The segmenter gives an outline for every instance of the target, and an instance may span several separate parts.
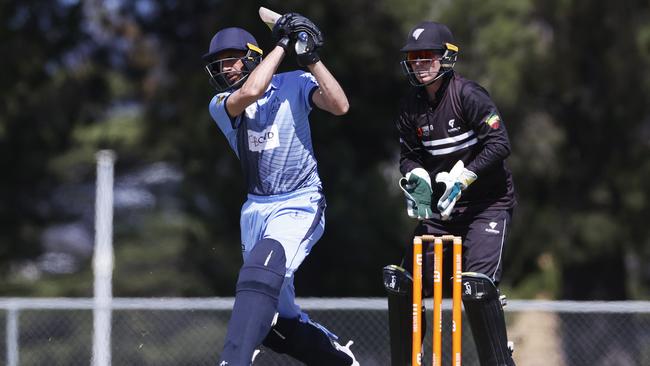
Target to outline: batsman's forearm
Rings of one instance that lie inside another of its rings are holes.
[[[325,105],[323,109],[325,109],[331,113],[337,115],[341,115],[346,114],[349,109],[349,103],[346,95],[342,88],[338,82],[321,61],[319,61],[314,64],[308,66],[309,70],[315,77],[319,85],[319,92],[322,98],[321,99]]]
[[[260,64],[256,67],[242,86],[241,90],[242,94],[250,97],[254,101],[260,98],[268,87],[273,76],[285,55],[284,50],[277,45],[274,50],[269,53]]]

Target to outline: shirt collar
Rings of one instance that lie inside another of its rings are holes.
[[[270,90],[277,90],[279,87],[281,83],[280,82],[280,78],[279,78],[275,75],[273,75],[273,76],[270,83],[268,88],[267,91]]]

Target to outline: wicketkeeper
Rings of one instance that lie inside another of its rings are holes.
[[[448,27],[440,23],[423,21],[410,31],[406,44],[401,50],[405,58],[401,63],[404,72],[413,87],[400,103],[400,113],[396,123],[400,138],[400,170],[403,176],[399,183],[406,197],[408,215],[419,220],[413,235],[454,235],[463,237],[463,301],[482,366],[514,365],[507,339],[503,310],[498,287],[502,273],[502,255],[516,201],[512,175],[504,163],[510,152],[509,138],[500,114],[486,90],[476,83],[461,76],[453,70],[459,50]],[[393,366],[411,364],[411,280],[412,252],[410,247],[401,266],[387,266],[384,270],[384,283],[388,292],[392,362]],[[433,243],[429,243],[425,250],[423,273],[424,296],[431,296],[433,285]],[[445,272],[442,279],[452,278],[451,272]],[[451,288],[451,282],[447,282],[447,289]],[[450,270],[452,265],[442,267]]]
[[[325,220],[324,213],[326,205],[312,145],[308,115],[316,107],[336,115],[344,115],[350,107],[344,91],[319,58],[318,49],[324,45],[323,35],[315,24],[300,14],[292,13],[282,16],[276,23],[272,33],[277,46],[264,58],[255,38],[242,28],[225,28],[212,37],[208,53],[203,57],[212,83],[218,91],[209,104],[209,111],[241,163],[248,191],[248,198],[241,210],[241,237],[244,261],[237,281],[235,302],[218,366],[249,366],[257,349],[262,344],[279,353],[285,353],[308,365],[339,366],[359,365],[350,349],[351,341],[344,346],[338,343],[337,336],[308,317],[295,302],[294,274],[323,233]],[[298,63],[310,70],[275,74],[283,58],[294,52]]]

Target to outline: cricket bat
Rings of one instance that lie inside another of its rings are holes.
[[[269,9],[264,7],[260,7],[258,12],[261,19],[268,27],[272,30],[276,22],[281,16],[281,14],[279,14]]]

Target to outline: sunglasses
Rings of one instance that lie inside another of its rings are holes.
[[[440,58],[441,54],[432,50],[420,50],[416,51],[409,51],[407,54],[407,60],[409,61],[420,60],[436,60]]]

